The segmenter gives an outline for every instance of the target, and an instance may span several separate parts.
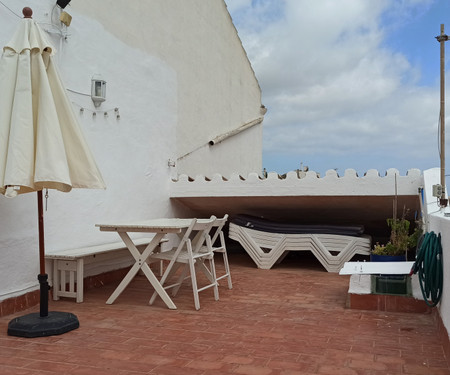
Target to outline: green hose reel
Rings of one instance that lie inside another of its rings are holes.
[[[433,232],[427,232],[419,241],[417,248],[417,252],[416,259],[411,271],[411,274],[419,273],[418,275],[420,286],[424,300],[428,306],[433,307],[438,304],[442,296],[443,280],[443,266],[442,257],[441,234],[437,235]]]

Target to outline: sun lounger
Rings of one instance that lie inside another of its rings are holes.
[[[371,237],[364,234],[364,226],[309,225],[287,224],[275,222],[247,215],[238,215],[230,221],[229,236],[230,238],[239,242],[260,269],[270,269],[274,264],[279,262],[291,251],[311,251],[328,272],[339,272],[343,265],[351,259],[355,254],[369,255],[371,248]]]

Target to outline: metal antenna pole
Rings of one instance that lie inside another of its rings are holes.
[[[447,200],[445,197],[445,43],[449,38],[444,32],[444,24],[441,24],[441,34],[436,38],[440,44],[440,110],[440,166],[441,164],[440,173],[440,183],[442,187],[442,191],[440,201],[440,207],[447,207]]]

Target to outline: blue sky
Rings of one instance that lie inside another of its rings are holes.
[[[340,175],[347,169],[355,169],[360,176],[370,169],[377,169],[382,176],[390,168],[397,168],[403,176],[411,168],[426,169],[439,166],[438,131],[440,96],[440,49],[435,37],[440,34],[440,25],[445,24],[446,34],[450,35],[450,0],[258,0],[225,0],[262,89],[262,102],[268,109],[264,122],[263,165],[267,170],[282,173],[306,166],[322,175],[329,169],[336,169]],[[446,90],[449,94],[450,43],[446,42]],[[446,108],[446,122],[449,129],[450,110]],[[450,145],[446,142],[447,156]]]

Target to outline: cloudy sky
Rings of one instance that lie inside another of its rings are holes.
[[[403,176],[411,168],[426,169],[439,166],[440,47],[435,37],[440,34],[440,25],[445,23],[445,33],[450,35],[450,0],[225,0],[262,89],[262,102],[268,109],[264,124],[263,166],[269,171],[285,172],[299,168],[301,164],[323,175],[327,169],[336,169],[341,176],[349,168],[355,169],[360,176],[370,169],[377,169],[382,176],[388,168],[397,168]],[[446,45],[446,64],[450,72],[450,41]],[[450,130],[450,109],[446,109],[446,121]],[[450,103],[450,85],[446,84],[447,97]],[[447,84],[450,78],[447,72],[446,78]],[[447,170],[450,174],[450,159]]]

